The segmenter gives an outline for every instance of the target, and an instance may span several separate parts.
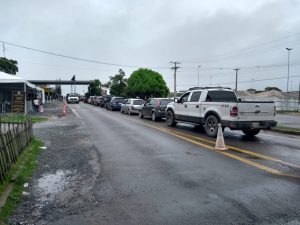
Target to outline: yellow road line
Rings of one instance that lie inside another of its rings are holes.
[[[278,159],[268,156],[258,153],[253,152],[248,150],[238,148],[233,146],[227,145],[226,146],[228,149],[243,153],[254,156],[258,158],[259,158],[271,161],[276,162],[293,167],[300,168],[300,166],[283,161],[279,159]],[[206,139],[191,135],[187,134],[183,132],[173,131],[175,130],[167,129],[170,131],[179,134],[184,135],[188,137],[200,140],[208,143],[215,144],[215,142],[214,141],[206,140]]]
[[[175,132],[169,130],[169,129],[153,126],[149,124],[131,119],[137,123],[139,123],[152,128],[158,130],[162,131],[171,135],[187,141],[192,143],[196,145],[204,147],[215,152],[237,160],[244,163],[254,167],[272,174],[283,176],[291,177],[300,179],[300,176],[295,175],[291,174],[287,174],[280,171],[263,165],[252,161],[227,152],[215,150],[212,146],[201,143],[186,137],[181,136]],[[207,140],[207,142],[213,142]],[[180,133],[182,132],[177,132]],[[203,138],[198,138],[201,139]]]

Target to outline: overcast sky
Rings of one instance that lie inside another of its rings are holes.
[[[290,79],[289,90],[298,90],[300,81],[300,0],[187,0],[183,1],[161,0],[106,0],[54,0],[50,1],[0,0],[0,42],[3,41],[28,47],[74,57],[128,66],[113,66],[72,60],[35,52],[5,44],[5,54],[7,58],[16,59],[19,64],[19,71],[17,75],[29,79],[70,79],[74,73],[77,80],[98,79],[102,82],[107,82],[110,76],[116,74],[121,67],[128,77],[135,70],[141,67],[150,67],[162,74],[169,88],[173,91],[173,72],[170,68],[170,61],[180,61],[177,79],[177,90],[183,90],[198,84],[198,65],[199,67],[200,86],[219,85],[234,87],[235,77],[234,68],[239,68],[239,89],[257,88],[262,89],[267,86],[276,86],[286,91],[287,83],[287,66],[288,52],[286,48],[292,48],[290,55]],[[86,87],[81,86],[76,88],[80,92],[87,91]],[[71,89],[67,87],[63,91],[67,92]]]

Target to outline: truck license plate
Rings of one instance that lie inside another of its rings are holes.
[[[260,123],[258,122],[253,122],[252,125],[252,127],[257,128],[259,127]]]

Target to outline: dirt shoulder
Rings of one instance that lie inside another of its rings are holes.
[[[86,211],[92,210],[98,203],[92,190],[93,186],[100,174],[100,157],[97,152],[95,147],[91,144],[86,128],[79,122],[73,114],[69,112],[66,117],[60,116],[62,107],[62,103],[56,102],[48,105],[45,113],[50,119],[46,122],[35,124],[34,129],[34,135],[45,143],[46,148],[40,154],[38,160],[39,167],[33,176],[26,191],[30,194],[28,196],[24,196],[15,213],[8,221],[12,224],[46,224],[57,221],[69,215],[76,214],[81,214]]]

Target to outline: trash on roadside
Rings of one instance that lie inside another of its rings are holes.
[[[31,194],[30,193],[25,191],[23,191],[22,194],[23,196],[27,196]]]
[[[26,188],[28,188],[29,184],[28,183],[24,183],[23,187]]]
[[[39,148],[39,149],[43,149],[44,150],[48,148],[46,146],[42,146],[40,147]]]

